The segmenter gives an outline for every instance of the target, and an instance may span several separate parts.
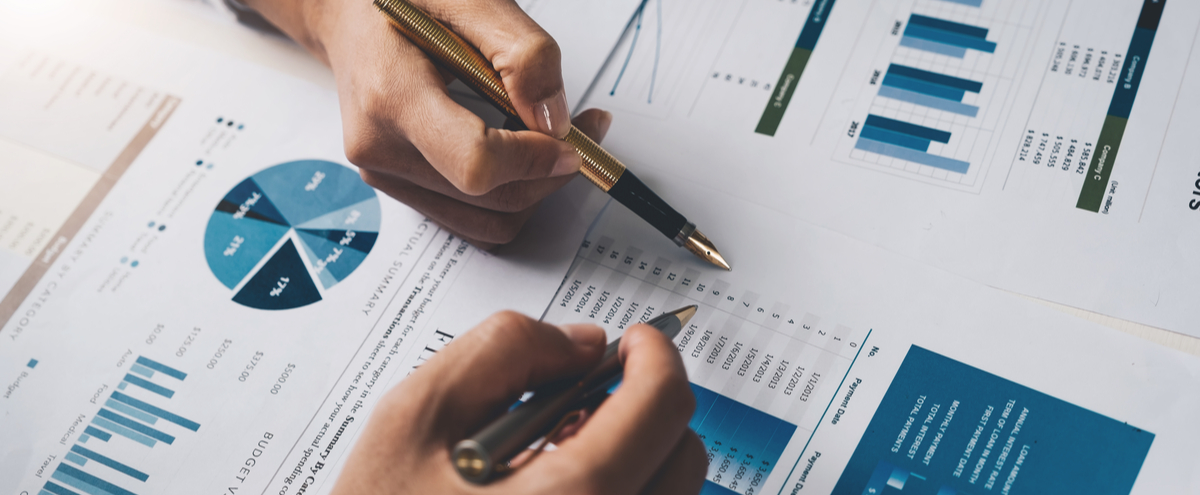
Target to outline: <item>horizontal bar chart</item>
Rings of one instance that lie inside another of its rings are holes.
[[[971,165],[967,162],[928,153],[931,142],[949,143],[951,133],[944,131],[871,114],[866,120],[855,145],[857,149],[965,175]]]
[[[974,50],[986,53],[994,53],[997,45],[993,42],[987,40],[988,29],[916,14],[911,14],[900,43],[902,46],[957,58],[964,58],[967,50]]]

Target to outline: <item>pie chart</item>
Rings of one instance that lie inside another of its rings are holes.
[[[233,301],[244,306],[265,310],[283,310],[301,307],[320,301],[327,290],[348,277],[365,259],[376,242],[381,222],[380,203],[375,191],[363,182],[356,171],[336,163],[319,160],[299,160],[272,166],[244,180],[227,193],[218,204],[207,225],[204,241],[204,251],[209,268],[220,282],[234,293]]]

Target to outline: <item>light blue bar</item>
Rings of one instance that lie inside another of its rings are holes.
[[[136,495],[131,492],[125,490],[120,487],[68,465],[60,463],[51,478],[53,478],[92,495]]]
[[[950,87],[900,75],[889,72],[883,79],[882,85],[885,86],[908,90],[952,101],[961,101],[965,93],[963,89]]]
[[[144,357],[140,356],[136,359],[136,363],[146,367],[163,373],[173,377],[179,380],[183,380],[186,378],[187,374],[173,368]]]
[[[924,139],[893,131],[869,125],[864,125],[860,133],[861,137],[922,152],[927,152],[930,144],[929,139]]]
[[[123,413],[153,425],[157,422],[158,418],[152,415],[125,404],[111,399],[107,399],[105,406]]]
[[[140,471],[101,454],[78,445],[73,445],[71,451],[72,454],[77,454],[97,462],[131,477],[143,482],[148,479],[148,475]]]
[[[110,420],[116,424],[126,427],[137,432],[168,444],[172,444],[175,438],[171,435],[140,423],[134,420],[116,413],[110,410],[101,408],[97,413],[97,416],[106,419]]]
[[[113,392],[110,397],[117,401],[122,402],[165,420],[176,424],[192,431],[198,431],[200,425],[197,423],[141,401],[119,392]]]
[[[172,390],[139,377],[127,373],[124,378],[124,382],[138,386],[146,390],[167,398],[172,398],[175,392]]]
[[[91,422],[112,432],[149,447],[154,447],[157,441],[149,437],[139,433],[101,417],[94,417]]]
[[[69,452],[65,455],[65,459],[77,465],[82,466],[86,465],[88,459],[85,458],[73,452]]]
[[[899,44],[906,47],[943,55],[961,59],[965,57],[966,49],[961,47],[936,42],[919,38],[908,36],[903,36]]]
[[[983,0],[941,0],[943,1],[974,7],[981,7]]]
[[[946,100],[898,88],[887,86],[880,87],[879,94],[881,96],[935,109],[970,117],[976,117],[978,113],[979,107],[954,101]]]
[[[131,368],[131,372],[144,376],[146,378],[153,378],[154,371],[139,364],[134,363]]]
[[[965,174],[971,165],[967,162],[943,157],[881,142],[860,137],[854,148],[933,167],[953,172]]]
[[[78,441],[81,443],[87,443],[87,441],[91,438],[89,435],[85,434],[81,434]]]

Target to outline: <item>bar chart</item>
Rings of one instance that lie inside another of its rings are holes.
[[[150,403],[172,398],[176,392],[168,386],[174,386],[188,377],[186,373],[146,357],[139,356],[113,392],[109,396],[59,464],[43,487],[40,495],[74,495],[80,492],[90,495],[132,495],[130,479],[144,484],[151,476],[147,473],[113,458],[118,452],[146,447],[154,448],[159,442],[172,445],[179,431],[197,432],[201,425]],[[106,455],[103,451],[115,452]]]
[[[872,51],[871,75],[862,87],[852,122],[839,148],[855,164],[960,190],[979,192],[988,165],[998,149],[998,129],[1002,127],[1014,97],[1014,83],[1026,69],[1025,57],[1041,6],[1020,0],[1001,5],[974,0],[915,0],[910,3],[884,7],[895,21],[888,33],[878,39],[885,49]]]
[[[703,494],[738,493],[739,484],[744,486],[754,479],[756,473],[763,479],[775,466],[797,427],[792,424],[700,386],[691,384],[697,405],[688,427],[695,431],[708,448],[709,469]]]

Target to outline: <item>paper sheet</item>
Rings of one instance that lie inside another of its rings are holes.
[[[50,483],[89,493],[172,493],[237,489],[247,492],[328,491],[376,398],[462,332],[501,308],[538,315],[560,284],[577,244],[607,198],[581,178],[547,200],[515,242],[494,253],[480,252],[412,210],[363,184],[344,156],[336,95],[328,90],[128,27],[29,6],[0,12],[0,167],[11,180],[4,181],[0,209],[18,229],[4,229],[4,273],[10,274],[0,325],[0,447],[0,491],[38,493]],[[618,37],[626,21],[592,27]],[[299,462],[306,476],[292,475]]]
[[[581,248],[575,264],[544,318],[552,322],[584,322],[602,325],[614,339],[632,324],[689,304],[699,305],[698,313],[676,339],[698,401],[690,425],[704,441],[710,457],[704,494],[881,494],[1191,493],[1200,488],[1194,469],[1200,459],[1193,446],[1200,437],[1200,428],[1194,420],[1200,401],[1192,392],[1200,383],[1200,360],[1085,322],[832,232],[699,186],[700,195],[681,200],[679,205],[720,221],[721,248],[736,268],[731,273],[709,267],[657,237],[622,208],[608,207]]]
[[[1198,166],[1187,154],[1198,126],[1196,97],[1188,89],[1200,82],[1195,46],[1200,4],[1180,1],[1107,0],[1103,2],[954,0],[759,2],[736,0],[651,0],[618,48],[586,102],[618,112],[606,146],[652,184],[695,182],[998,287],[1174,331],[1200,336],[1193,309],[1200,296],[1200,245],[1195,232]],[[709,236],[713,219],[694,218]]]

